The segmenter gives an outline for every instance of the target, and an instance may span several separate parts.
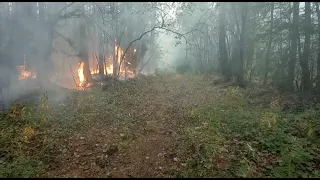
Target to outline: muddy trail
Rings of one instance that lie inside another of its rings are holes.
[[[61,118],[60,122],[67,121],[68,125],[64,127],[57,126],[56,132],[66,128],[67,133],[56,141],[55,148],[58,152],[48,170],[40,175],[43,177],[173,177],[187,165],[184,161],[186,155],[182,153],[184,149],[179,142],[184,138],[185,130],[189,125],[188,111],[197,106],[214,103],[216,90],[207,78],[197,76],[166,75],[168,76],[146,77],[121,84],[108,88],[103,91],[100,89],[80,94],[74,102],[70,105],[63,104],[56,108],[56,118]]]

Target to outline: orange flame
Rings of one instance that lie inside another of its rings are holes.
[[[17,66],[18,72],[19,70],[19,74],[18,76],[19,80],[23,80],[31,78],[36,78],[36,74],[35,72],[26,70],[26,69],[25,65],[20,65],[22,66]]]
[[[126,56],[124,56],[124,59],[122,63],[121,63],[121,59],[124,53],[123,49],[121,49],[117,44],[115,47],[116,54],[116,58],[119,66],[121,64],[120,70],[119,75],[120,77],[118,78],[123,79],[130,78],[134,77],[134,72],[131,71],[127,69],[125,63],[130,64],[129,62],[125,62],[126,58]],[[110,65],[106,65],[106,66],[104,69],[104,75],[112,75],[113,73],[113,64],[108,64]],[[98,74],[99,72],[99,66],[95,67],[97,68],[90,68],[90,71],[92,75]],[[111,60],[113,56],[111,54],[109,57],[109,61]],[[136,52],[136,49],[134,49],[134,52]]]
[[[84,69],[84,64],[85,63],[81,62],[78,64],[79,68],[78,66],[78,71],[79,85],[81,88],[83,86],[85,82]]]
[[[129,62],[126,62],[126,57],[125,55],[122,63],[121,63],[121,59],[124,53],[124,52],[117,44],[115,47],[116,55],[116,59],[119,65],[121,64],[121,67],[116,70],[119,70],[120,68],[119,77],[121,79],[125,79],[134,77],[135,75],[133,71],[128,70],[127,65],[131,65],[130,64]],[[84,73],[84,64],[85,63],[82,62],[78,63],[78,71],[79,87],[76,89],[83,90],[84,88],[84,86],[88,87],[91,85],[89,84],[85,84],[86,82],[84,81],[86,81]],[[108,64],[103,68],[104,72],[104,75],[112,75],[113,73],[113,65],[111,61],[111,64]],[[90,71],[91,75],[95,75],[99,73],[99,66],[97,63],[96,66],[94,68],[90,68]],[[110,62],[113,56],[111,55],[110,54],[108,61]],[[134,49],[134,53],[136,50],[137,49]]]

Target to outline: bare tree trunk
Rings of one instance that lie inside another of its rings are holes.
[[[117,72],[118,67],[117,56],[118,56],[117,49],[118,49],[117,46],[118,31],[118,27],[117,10],[117,6],[116,8],[117,3],[116,2],[112,2],[112,7],[111,5],[112,11],[112,17],[113,21],[115,24],[115,33],[114,46],[113,63],[113,74],[114,78],[116,78],[118,73]]]
[[[99,55],[98,60],[99,74],[101,78],[101,80],[104,76],[104,68],[105,70],[104,65],[104,49],[105,43],[104,45],[105,40],[103,39],[106,37],[102,36],[102,31],[100,34],[99,42],[100,40],[99,47]]]
[[[254,12],[252,22],[251,35],[248,42],[248,47],[249,45],[248,52],[248,58],[246,66],[247,76],[249,81],[251,81],[252,76],[252,68],[254,59],[255,49],[255,41],[254,39],[256,35],[255,30],[256,32],[256,18],[257,14],[255,13]]]
[[[241,25],[240,42],[240,62],[239,66],[238,75],[237,79],[240,85],[243,86],[244,84],[244,77],[243,79],[244,73],[243,74],[244,64],[244,52],[245,46],[244,42],[246,27],[247,14],[248,6],[247,2],[243,2],[243,7],[241,15],[242,25]]]
[[[317,68],[316,85],[316,91],[318,95],[317,100],[320,101],[320,13],[319,6],[318,2],[315,2],[316,8],[317,17],[318,21],[318,49],[317,64]]]
[[[309,59],[310,55],[310,35],[311,17],[311,7],[310,2],[305,2],[305,17],[304,24],[305,38],[304,49],[302,59],[300,59],[300,64],[302,72],[302,89],[304,92],[308,92],[309,91],[311,86],[310,79]]]
[[[230,79],[230,75],[229,74],[227,64],[228,66],[228,56],[225,39],[226,39],[226,27],[225,29],[226,20],[225,9],[226,3],[224,3],[220,2],[219,19],[219,58],[221,70],[221,74],[228,80]]]
[[[291,35],[291,39],[290,54],[290,58],[288,66],[288,86],[289,90],[293,92],[294,90],[294,82],[295,72],[295,68],[297,57],[297,46],[299,35],[299,29],[298,25],[299,17],[299,2],[293,2],[293,17]]]
[[[263,84],[265,85],[267,82],[268,75],[269,71],[269,59],[271,47],[272,42],[272,38],[273,24],[273,20],[274,6],[274,2],[271,2],[271,19],[269,33],[269,38],[267,48],[267,52],[265,66],[265,71]]]
[[[80,62],[83,62],[84,64],[83,69],[83,73],[85,80],[85,84],[92,83],[92,78],[89,66],[88,42],[88,34],[86,24],[84,20],[83,19],[80,23],[80,50],[79,54]]]

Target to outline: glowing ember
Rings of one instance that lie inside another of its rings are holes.
[[[32,78],[36,78],[36,73],[31,71],[26,70],[26,69],[25,65],[20,65],[22,66],[17,66],[18,72],[19,70],[19,74],[18,76],[19,80],[22,80]]]

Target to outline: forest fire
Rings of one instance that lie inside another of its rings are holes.
[[[117,67],[118,74],[117,72],[118,79],[122,80],[126,80],[126,79],[135,77],[135,72],[131,70],[127,67],[132,64],[129,61],[126,56],[122,57],[124,53],[123,48],[122,50],[119,46],[115,46],[117,65],[121,67]],[[78,65],[77,73],[78,83],[76,89],[80,90],[84,90],[84,89],[89,87],[94,84],[89,82],[91,81],[88,81],[88,77],[86,77],[85,68],[85,63],[83,62],[79,62]],[[113,73],[113,65],[112,61],[113,57],[111,54],[104,62],[103,73],[105,75],[112,75]],[[93,79],[94,78],[99,74],[99,66],[97,61],[93,61],[92,64],[90,62],[91,67],[89,67],[90,73]],[[131,51],[136,52],[136,48]],[[121,59],[123,57],[122,61]]]
[[[90,87],[96,83],[103,84],[102,82],[98,83],[97,81],[101,81],[101,78],[99,74],[99,64],[98,59],[89,58],[87,65],[84,61],[79,60],[77,64],[73,63],[70,60],[69,67],[65,64],[63,58],[58,58],[61,59],[61,64],[57,63],[54,68],[54,72],[50,80],[51,82],[63,87],[76,89],[79,90],[84,90]],[[116,75],[118,80],[124,80],[135,77],[135,66],[133,61],[132,61],[137,50],[132,48],[123,57],[124,51],[119,46],[115,46],[116,58],[116,63],[117,67],[116,69],[117,73]],[[28,68],[25,61],[24,65],[17,66],[19,80],[33,79],[37,77],[37,73],[30,68]],[[103,62],[103,68],[102,68],[104,76],[109,76],[113,75],[114,68],[113,61],[113,55],[109,55]],[[74,75],[72,68],[77,68]],[[72,70],[69,74],[67,69]]]
[[[79,66],[78,71],[79,85],[81,88],[83,86],[85,82],[84,69],[84,64],[85,63],[81,62],[77,65]]]
[[[27,70],[25,65],[20,65],[22,66],[17,66],[18,72],[19,70],[19,74],[18,76],[19,80],[23,80],[31,78],[36,78],[36,73],[30,70]]]

